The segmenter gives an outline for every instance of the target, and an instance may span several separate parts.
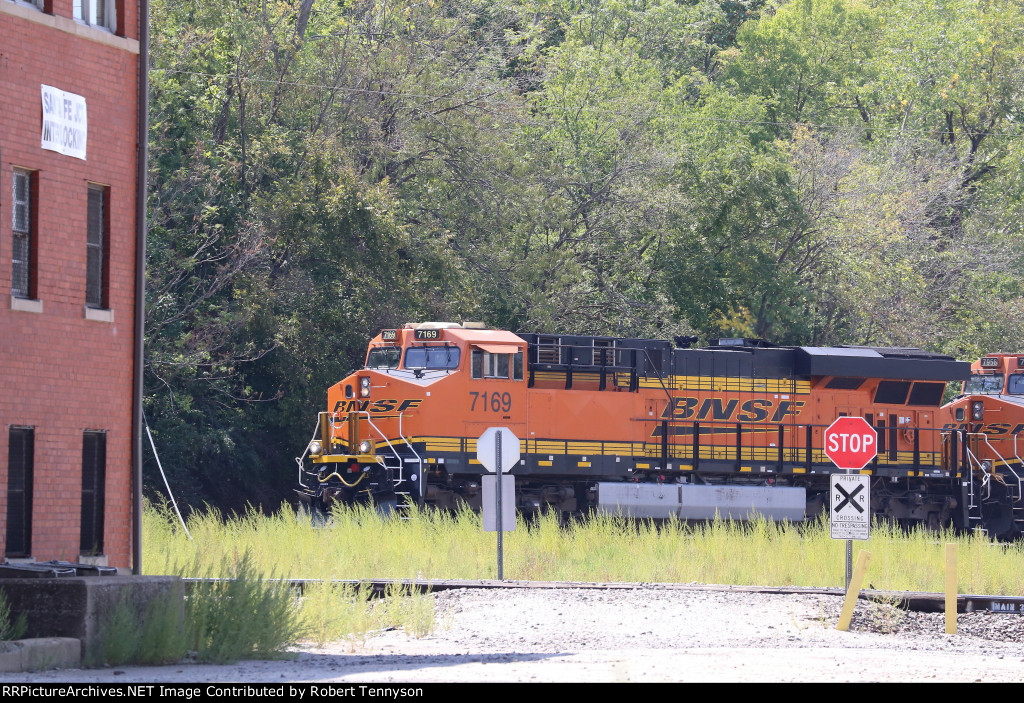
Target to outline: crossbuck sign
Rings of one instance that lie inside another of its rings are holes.
[[[831,539],[868,540],[870,530],[870,476],[858,474],[831,474],[830,479],[830,504],[831,508],[830,521]]]

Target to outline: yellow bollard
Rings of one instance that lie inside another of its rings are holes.
[[[957,634],[957,628],[957,544],[946,544],[945,599],[945,634]]]
[[[854,568],[844,604],[840,616],[837,629],[843,631],[848,631],[854,609],[866,571],[868,562],[870,558],[870,553],[862,550],[859,554],[856,566]]]

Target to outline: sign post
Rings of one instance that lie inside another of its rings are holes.
[[[504,475],[520,461],[519,440],[508,428],[493,427],[488,429],[477,439],[477,458],[488,471],[497,474],[496,476],[484,476],[482,481],[483,495],[482,505],[484,530],[497,532],[498,569],[498,580],[503,580],[503,536],[505,517],[510,525],[509,532],[515,529],[514,477]],[[502,493],[504,487],[509,488],[513,496],[506,511]],[[490,486],[493,482],[495,488],[493,505],[490,499]],[[492,513],[497,520],[491,519]]]
[[[834,421],[824,432],[824,452],[844,474],[831,474],[830,479],[830,531],[832,539],[846,539],[846,586],[848,590],[852,577],[852,539],[867,540],[870,533],[870,477],[857,473],[876,457],[877,432],[864,418],[845,416]]]

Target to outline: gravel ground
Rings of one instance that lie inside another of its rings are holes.
[[[956,635],[945,635],[944,614],[908,612],[892,606],[859,600],[849,632],[835,630],[843,600],[840,596],[756,594],[716,590],[678,590],[652,586],[626,590],[460,589],[435,593],[437,626],[432,635],[417,640],[398,630],[376,633],[363,642],[339,642],[323,648],[299,648],[293,661],[247,662],[226,666],[194,665],[56,671],[0,676],[0,683],[33,682],[203,683],[208,682],[260,683],[311,682],[318,684],[512,682],[1024,682],[1024,615],[982,612],[959,614]]]

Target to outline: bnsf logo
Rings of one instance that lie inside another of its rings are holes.
[[[708,398],[702,401],[698,398],[686,397],[676,397],[667,405],[661,419],[703,421],[703,420],[755,422],[764,421],[779,422],[788,416],[797,416],[805,401],[776,401],[765,399],[753,399],[741,402],[737,399]]]
[[[1013,435],[1024,433],[1024,423],[1013,425],[1006,423],[996,423],[986,424],[976,423],[972,424],[964,423],[945,423],[942,429],[947,430],[959,430],[974,433],[983,433],[990,436]]]
[[[388,399],[383,399],[374,401],[364,400],[339,400],[334,407],[334,413],[341,413],[359,411],[366,411],[376,414],[396,411],[401,412],[417,408],[422,403],[422,399],[408,399],[404,400]]]

